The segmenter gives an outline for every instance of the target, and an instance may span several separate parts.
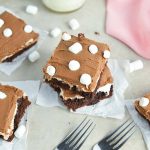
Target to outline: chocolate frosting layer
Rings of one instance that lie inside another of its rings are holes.
[[[147,106],[143,107],[142,108],[139,104],[139,100],[136,100],[135,103],[135,107],[142,116],[146,118],[146,119],[150,121],[150,101],[149,103]],[[149,99],[150,100],[150,93],[147,93],[144,97]]]
[[[23,92],[20,90],[12,86],[2,85],[0,85],[0,91],[3,92],[6,96],[6,98],[2,99],[0,99],[0,135],[10,135],[10,137],[13,133],[12,134],[13,128],[13,120],[15,114],[16,116],[15,112],[17,111],[17,100],[18,100],[23,97]]]
[[[61,40],[59,44],[51,58],[50,58],[48,62],[43,70],[44,71],[45,79],[49,81],[53,78],[55,78],[58,80],[60,80],[67,84],[71,87],[76,86],[79,90],[87,92],[92,92],[95,90],[98,81],[102,72],[107,61],[103,56],[104,49],[105,50],[109,50],[109,47],[105,44],[96,42],[92,40],[85,38],[83,34],[79,34],[78,37],[72,35],[70,40],[69,41],[65,41]],[[82,74],[83,74],[86,73],[90,75],[92,79],[92,81],[90,85],[88,87],[80,83],[80,78]],[[79,42],[82,46],[82,51],[81,51],[77,54],[75,54],[71,52],[68,50],[70,46],[77,42]],[[68,65],[71,60],[75,60],[79,62],[80,63],[80,67],[79,69],[75,71],[71,71],[68,66]],[[56,71],[54,75],[52,76],[49,75],[46,71],[46,70],[49,65],[51,65],[55,67]],[[98,48],[98,52],[95,54],[90,53],[89,51],[89,47],[91,44],[95,44]]]
[[[19,52],[30,45],[36,42],[38,38],[39,35],[33,31],[30,33],[26,33],[24,30],[24,28],[26,24],[22,19],[18,18],[12,14],[6,11],[0,15],[0,19],[3,19],[4,21],[4,23],[0,29],[0,63],[4,61],[10,57],[11,57]],[[7,29],[5,28],[10,28],[12,31],[12,36],[8,37],[5,37],[3,34],[4,29]]]

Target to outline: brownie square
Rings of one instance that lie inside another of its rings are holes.
[[[24,115],[25,111],[30,104],[30,103],[27,96],[23,93],[23,91],[15,87],[6,85],[0,85],[0,137],[5,140],[8,141],[12,141],[12,140],[14,137],[14,133],[18,127],[19,123],[20,123],[21,119]]]
[[[5,62],[10,62],[15,58],[20,55],[24,52],[26,51],[35,44],[36,44],[37,40],[38,40],[39,34],[34,32],[31,26],[27,24],[21,19],[15,16],[9,12],[5,11],[4,13],[0,14],[0,63]]]
[[[84,97],[78,93],[74,91],[70,90],[68,90],[60,88],[55,88],[63,102],[68,108],[69,109],[71,109],[75,111],[76,109],[84,106],[91,105],[98,103],[101,100],[111,97],[113,93],[113,80],[112,76],[108,67],[107,66],[105,67],[100,80],[99,81],[97,85],[97,88],[93,94],[92,98]]]
[[[141,116],[142,116],[150,122],[150,93],[147,94],[143,97],[135,101],[134,105],[135,105],[136,110],[138,111]]]
[[[108,59],[104,56],[105,52],[110,53],[109,47],[105,44],[94,41],[87,38],[82,34],[78,34],[78,36],[77,37],[72,35],[67,35],[67,38],[63,35],[68,33],[64,33],[62,36],[62,39],[54,52],[54,53],[47,63],[43,70],[44,74],[45,81],[49,83],[52,87],[56,87],[65,89],[69,89],[83,94],[90,94],[94,92],[103,70]]]

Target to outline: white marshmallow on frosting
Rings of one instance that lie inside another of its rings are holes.
[[[92,80],[91,76],[89,74],[85,73],[81,75],[80,79],[80,83],[81,83],[87,86],[91,84]]]
[[[68,24],[69,24],[70,28],[73,30],[75,30],[79,28],[80,26],[79,22],[75,19],[71,19]]]
[[[58,37],[61,33],[61,29],[57,27],[55,28],[50,31],[50,35],[53,37]]]
[[[26,12],[29,14],[36,15],[38,11],[38,7],[34,5],[28,5],[26,8]]]
[[[17,137],[18,139],[22,138],[26,131],[26,129],[25,125],[20,125],[17,129],[14,134],[16,138]]]
[[[103,57],[107,59],[108,58],[110,58],[110,51],[109,50],[105,50],[103,54]]]
[[[89,50],[92,54],[96,54],[98,51],[98,47],[95,45],[93,44],[89,46]]]
[[[4,20],[2,19],[0,19],[0,26],[1,28],[4,24]]]
[[[30,25],[25,25],[24,30],[26,33],[31,33],[33,30],[32,26]]]
[[[6,28],[5,30],[4,28],[3,34],[5,37],[9,37],[12,36],[13,33],[11,29],[10,28]]]
[[[143,97],[139,100],[139,104],[141,107],[145,107],[148,106],[148,105],[150,101],[148,98],[144,97]]]
[[[56,70],[54,66],[51,65],[47,67],[47,73],[51,76],[53,76],[55,74]]]
[[[7,96],[5,93],[0,91],[0,99],[5,99]]]
[[[40,56],[39,52],[35,51],[31,53],[30,53],[28,57],[28,58],[30,62],[34,62],[38,60],[40,57]]]
[[[75,60],[71,60],[69,63],[69,68],[71,71],[75,71],[79,69],[80,67],[80,63],[79,62]]]
[[[81,50],[82,52],[82,45],[78,42],[75,43],[71,46],[69,47],[69,51],[75,54],[78,54]]]
[[[141,60],[137,60],[129,64],[130,73],[131,72],[133,72],[137,70],[143,69],[143,62]]]
[[[71,35],[70,35],[67,33],[63,33],[62,38],[64,41],[67,41],[71,39]]]

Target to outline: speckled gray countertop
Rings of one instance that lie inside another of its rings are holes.
[[[146,92],[150,91],[150,80],[149,76],[150,72],[149,65],[150,67],[150,61],[144,59],[135,54],[132,50],[125,45],[109,36],[104,33],[105,13],[105,0],[88,0],[82,8],[77,11],[71,13],[67,13],[61,14],[50,11],[43,5],[41,0],[0,0],[0,5],[5,5],[13,10],[31,24],[32,24],[44,30],[49,30],[54,27],[59,26],[63,31],[67,31],[72,34],[76,34],[79,32],[83,32],[87,36],[92,39],[94,39],[107,42],[110,46],[112,52],[111,54],[111,58],[125,59],[127,58],[132,60],[141,59],[144,63],[144,68],[142,71],[138,71],[131,74],[128,78],[130,85],[128,89],[126,90],[125,95],[126,98],[132,98],[141,96]],[[28,150],[52,150],[65,136],[68,131],[74,128],[83,117],[83,115],[79,115],[73,114],[69,112],[59,108],[45,108],[33,105],[31,113],[29,115],[29,131],[27,145],[28,143]],[[42,68],[46,62],[51,53],[59,42],[60,38],[53,38],[47,37],[47,38],[42,45],[39,50],[41,55],[41,59],[35,63],[31,63],[26,60],[19,69],[9,77],[4,75],[5,74],[0,74],[0,80],[6,81],[21,80],[35,80],[42,79]],[[127,111],[124,120],[106,119],[98,117],[92,117],[96,124],[97,124],[96,129],[92,133],[83,146],[81,150],[91,150],[92,146],[107,133],[111,130],[116,127],[128,117]],[[139,130],[138,130],[122,149],[127,150],[131,149],[134,150],[146,150],[145,145],[141,134]],[[38,6],[39,10],[38,14],[34,16],[34,17],[30,15],[25,13],[25,6],[29,4],[34,4]],[[71,31],[68,27],[67,23],[70,18],[76,18],[80,23],[81,27],[75,31]],[[96,31],[100,32],[101,36],[95,35],[94,32]]]

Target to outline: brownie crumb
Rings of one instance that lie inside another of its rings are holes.
[[[100,33],[96,31],[95,30],[94,34],[99,35],[100,35]]]

